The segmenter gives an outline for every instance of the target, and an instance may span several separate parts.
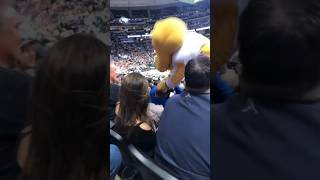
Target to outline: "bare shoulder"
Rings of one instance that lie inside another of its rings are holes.
[[[152,130],[151,126],[150,126],[146,123],[142,123],[142,125],[141,123],[139,127],[144,130],[147,131],[148,131]]]
[[[119,114],[120,108],[120,102],[117,102],[115,109],[115,113],[118,117]]]

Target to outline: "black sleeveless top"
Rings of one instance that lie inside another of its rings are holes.
[[[116,123],[113,129],[116,132],[131,143],[140,150],[148,154],[153,152],[156,144],[156,133],[152,130],[144,130],[140,128],[140,125],[144,122],[141,122],[128,129],[125,129],[121,127],[119,123]]]

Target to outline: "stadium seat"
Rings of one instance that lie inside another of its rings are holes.
[[[123,140],[124,139],[120,136],[122,135],[120,135],[111,129],[110,130],[110,144],[114,144],[118,146],[120,145],[120,144]]]
[[[127,174],[135,174],[134,169],[137,169],[144,180],[177,180],[177,178],[173,176],[168,172],[160,167],[156,164],[149,158],[144,155],[137,149],[132,144],[128,144],[120,135],[111,129],[110,130],[110,143],[115,144],[118,146],[121,152],[122,157],[124,166],[127,167],[126,170],[126,176],[131,176]]]
[[[120,175],[122,179],[126,179],[143,180],[139,173],[138,169],[136,166],[134,161],[130,155],[128,149],[128,145],[127,141],[123,138],[116,132],[111,129],[110,130],[110,144],[114,144],[118,146],[120,150],[121,153],[123,166],[120,171],[121,171]]]
[[[114,127],[115,123],[114,122],[110,120],[109,125],[110,125],[110,129]]]
[[[133,161],[129,154],[128,149],[128,144],[126,140],[120,135],[116,132],[111,129],[110,130],[110,144],[114,144],[118,146],[121,152],[122,157],[123,161],[123,164],[126,166],[131,166],[133,165]]]
[[[177,180],[177,178],[172,175],[168,172],[163,169],[156,164],[150,159],[144,156],[139,150],[134,147],[135,146],[131,144],[127,146],[130,153],[130,155],[134,161],[135,165],[135,167],[137,167],[140,173],[144,180]]]

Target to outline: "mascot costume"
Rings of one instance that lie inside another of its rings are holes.
[[[155,50],[156,55],[155,60],[156,68],[161,72],[165,71],[170,70],[169,76],[160,82],[157,87],[157,91],[164,93],[171,89],[172,89],[179,85],[184,78],[184,73],[186,64],[192,59],[193,59],[199,55],[202,54],[206,55],[210,57],[210,40],[204,36],[198,33],[194,32],[188,32],[186,24],[182,20],[174,17],[170,17],[165,19],[157,21],[151,33],[152,39],[152,45]]]

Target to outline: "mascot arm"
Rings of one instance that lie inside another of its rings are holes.
[[[180,64],[176,64],[175,70],[173,74],[171,74],[171,76],[167,78],[166,83],[167,87],[171,88],[175,88],[182,80],[184,77],[185,67],[184,63],[178,63]]]
[[[159,56],[156,55],[155,58],[155,65],[157,70],[161,72],[164,72],[171,68],[170,64],[171,60],[168,58],[164,58],[160,59]]]
[[[159,91],[165,92],[170,88],[174,88],[181,82],[184,77],[185,65],[182,63],[178,63],[180,64],[176,64],[175,70],[170,71],[172,72],[171,75],[163,80],[158,84],[157,89]]]

